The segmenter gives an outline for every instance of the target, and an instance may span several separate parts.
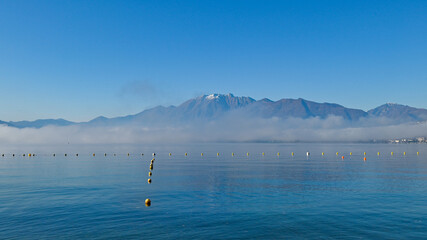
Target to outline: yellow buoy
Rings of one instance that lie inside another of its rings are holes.
[[[149,172],[148,175],[151,176],[152,176],[152,172]]]
[[[152,181],[150,177],[147,181],[150,185]]]
[[[294,156],[294,152],[292,152],[291,155]]]
[[[377,156],[380,156],[380,152],[376,153],[379,155]]]
[[[279,153],[278,151],[277,156],[280,156],[280,152]]]
[[[337,157],[339,154],[339,152],[336,152]]]
[[[171,153],[169,153],[169,156],[171,156]]]
[[[350,155],[352,155],[352,152],[350,152]]]
[[[392,153],[391,151],[391,155],[394,155],[393,151]]]
[[[31,153],[27,155],[29,156],[30,157],[31,157]]]
[[[263,157],[265,154],[263,151],[262,153]]]
[[[234,156],[234,153],[232,153],[232,156]]]
[[[95,157],[95,153],[93,153],[93,157]]]
[[[248,151],[247,156],[249,156],[249,152]]]
[[[148,206],[152,205],[151,204],[151,200],[147,198],[145,201],[145,205]]]
[[[324,152],[322,152],[322,156],[324,156]]]
[[[364,155],[366,155],[366,152],[364,152]]]
[[[201,156],[203,156],[203,153],[201,153]]]
[[[406,152],[404,152],[403,155],[406,155]]]
[[[419,152],[417,152],[417,155],[419,155]]]
[[[185,155],[186,156],[189,154],[186,152]]]
[[[217,153],[217,156],[219,156],[219,153]]]

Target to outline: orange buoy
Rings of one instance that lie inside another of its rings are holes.
[[[365,162],[367,160],[365,156],[364,159]]]
[[[342,156],[342,159],[344,159],[344,156]]]

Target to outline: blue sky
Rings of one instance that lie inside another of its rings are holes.
[[[321,102],[334,102],[349,107],[367,110],[387,102],[395,102],[427,109],[427,1],[183,1],[0,1],[0,120],[32,120],[40,118],[63,118],[75,121],[86,121],[101,115],[111,117],[136,113],[156,105],[176,105],[198,95],[212,93],[233,93],[240,96],[250,96],[256,99],[267,97],[273,100],[284,98],[301,98]]]

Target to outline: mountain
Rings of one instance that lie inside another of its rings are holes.
[[[108,118],[101,116],[94,119],[88,122],[78,123],[72,122],[62,119],[47,119],[32,121],[6,122],[0,121],[1,124],[18,128],[40,128],[46,126],[66,126],[73,125],[102,126],[136,125],[139,126],[155,126],[160,127],[189,125],[199,123],[205,123],[219,119],[229,117],[243,122],[249,118],[266,118],[264,119],[277,118],[283,119],[290,118],[298,118],[305,119],[315,117],[323,119],[332,116],[336,116],[341,117],[346,120],[355,122],[362,118],[387,118],[394,122],[410,122],[423,121],[427,120],[427,110],[396,104],[385,104],[367,112],[359,109],[355,109],[347,108],[338,104],[330,103],[319,103],[302,99],[283,99],[275,101],[266,98],[258,100],[248,97],[237,97],[231,94],[216,94],[204,95],[188,100],[177,106],[170,106],[168,107],[160,106],[145,110],[137,114],[112,118]]]
[[[409,106],[391,103],[388,103],[368,111],[368,114],[375,117],[383,117],[404,122],[413,121],[423,121],[427,120],[427,109],[423,109],[411,107]]]
[[[298,118],[303,118],[316,117],[325,118],[331,115],[340,116],[347,120],[356,120],[362,117],[366,117],[368,114],[362,110],[346,108],[342,106],[337,104],[327,103],[318,103],[305,100],[300,98],[298,99],[282,99],[275,102],[268,99],[263,99],[254,103],[250,108],[251,112],[259,116],[267,117],[268,118],[272,117],[287,118],[291,117]]]
[[[39,128],[47,126],[66,126],[76,124],[73,122],[62,119],[38,119],[40,120],[30,121],[20,121],[12,122],[14,121],[8,122],[3,122],[10,126],[18,128],[28,128],[26,127],[35,128]],[[1,121],[0,124],[2,124]]]

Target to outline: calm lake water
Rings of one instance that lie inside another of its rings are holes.
[[[29,149],[0,149],[6,156],[0,158],[0,239],[290,239],[298,238],[305,239],[427,239],[427,144],[394,145],[390,144],[198,144],[194,145],[158,146],[96,146],[49,148],[34,147]],[[147,181],[152,151],[156,153],[151,185]],[[153,202],[149,208],[145,206],[145,198],[150,198]],[[37,156],[23,157],[29,150]]]

